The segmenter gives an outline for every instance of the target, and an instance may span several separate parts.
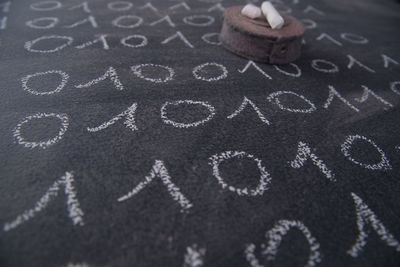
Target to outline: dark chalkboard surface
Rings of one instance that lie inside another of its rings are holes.
[[[0,266],[7,266],[309,266],[400,266],[400,123],[400,7],[398,1],[384,0],[289,0],[273,1],[280,12],[291,14],[307,26],[301,58],[291,64],[278,66],[255,63],[230,53],[221,46],[218,37],[226,7],[248,3],[240,0],[193,0],[189,1],[161,0],[116,1],[92,0],[46,1],[0,0]]]

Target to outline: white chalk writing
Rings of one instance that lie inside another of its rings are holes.
[[[112,81],[114,85],[117,90],[124,90],[124,87],[120,81],[116,71],[113,67],[109,67],[105,73],[101,76],[84,84],[80,84],[75,86],[77,88],[87,88],[92,86],[98,83],[107,79],[108,77]]]
[[[384,243],[385,242],[388,246],[395,247],[396,251],[400,253],[400,243],[394,237],[386,228],[380,221],[375,214],[364,202],[361,198],[354,193],[350,193],[354,201],[357,217],[357,225],[359,233],[356,241],[353,245],[347,252],[349,254],[353,257],[358,257],[359,255],[367,244],[368,233],[365,228],[366,224],[369,224]]]
[[[73,38],[68,36],[51,35],[49,36],[43,36],[31,41],[27,41],[25,44],[25,49],[31,52],[46,53],[51,53],[56,52],[68,46],[73,42]],[[67,41],[63,44],[56,47],[52,49],[45,50],[33,49],[32,46],[41,41],[46,40],[50,40],[53,39],[58,39],[65,40]]]
[[[268,101],[277,105],[280,109],[296,113],[310,113],[315,111],[316,110],[316,106],[309,100],[303,96],[291,91],[279,91],[272,93],[267,97]],[[293,95],[307,103],[310,107],[311,108],[305,109],[293,108],[282,105],[279,99],[279,96],[284,95]]]
[[[156,83],[164,83],[169,81],[173,79],[175,73],[173,69],[167,66],[160,65],[156,64],[152,64],[148,63],[149,64],[143,64],[131,66],[131,69],[136,76],[143,79]],[[149,69],[154,68],[163,69],[167,71],[168,75],[164,77],[160,78],[146,77],[143,73],[143,69],[145,68]]]
[[[250,60],[242,70],[237,70],[241,73],[243,73],[247,71],[250,66],[254,67],[257,71],[258,71],[265,77],[269,79],[272,79],[272,77],[265,72],[256,64],[252,61]]]
[[[207,33],[202,36],[202,40],[207,43],[213,45],[220,45],[222,44],[220,40],[219,39],[219,33]],[[215,38],[215,36],[217,40],[215,41],[209,39],[214,38]]]
[[[311,67],[312,65],[312,68],[318,71],[326,73],[334,73],[339,72],[339,68],[333,63],[329,61],[321,59],[314,59],[316,60],[312,60]],[[330,66],[330,68],[323,68],[320,66],[322,62],[324,64]]]
[[[181,212],[184,212],[193,207],[193,204],[181,193],[179,188],[172,182],[167,170],[163,161],[159,160],[156,160],[150,172],[150,175],[145,177],[145,181],[141,182],[131,191],[127,194],[119,198],[118,201],[121,202],[125,201],[131,198],[137,194],[142,190],[157,177],[161,179],[162,183],[166,186],[169,193],[175,201],[177,201],[181,207]]]
[[[288,71],[282,70],[282,68],[276,65],[274,65],[275,69],[281,73],[282,73],[288,76],[295,77],[296,77],[296,78],[301,76],[301,70],[297,65],[293,63],[289,63],[289,65],[293,67],[296,71],[296,73],[286,72]]]
[[[339,46],[343,46],[342,43],[336,40],[332,37],[326,33],[323,33],[317,37],[316,40],[321,41],[319,40],[326,39],[327,39],[333,43]]]
[[[195,67],[192,72],[195,78],[201,80],[210,82],[213,81],[217,81],[226,78],[228,73],[227,69],[223,65],[213,62],[211,63],[205,63]],[[208,66],[213,66],[218,68],[220,69],[222,73],[218,76],[214,77],[205,77],[201,75],[200,74],[204,68],[210,67]]]
[[[126,37],[125,37],[120,40],[122,41],[120,41],[122,45],[133,48],[137,48],[146,46],[148,43],[148,41],[146,37],[142,35],[131,35]],[[126,42],[128,41],[135,38],[136,39],[140,39],[141,41],[141,42],[137,44],[133,44]]]
[[[355,112],[359,112],[359,109],[354,106],[348,101],[343,97],[341,95],[333,86],[329,85],[328,86],[329,90],[329,94],[327,99],[324,105],[322,106],[326,109],[329,107],[335,96]]]
[[[47,207],[50,202],[57,196],[61,186],[64,186],[64,191],[67,198],[67,206],[70,217],[74,225],[84,226],[83,216],[84,214],[80,207],[79,202],[76,197],[76,191],[73,185],[74,181],[73,173],[69,172],[66,172],[65,175],[55,182],[53,184],[34,206],[34,208],[25,211],[20,215],[12,222],[5,223],[3,227],[3,231],[7,232],[19,226],[23,223],[29,220],[34,218],[36,214],[40,212]]]
[[[86,23],[90,23],[90,25],[94,28],[98,28],[98,25],[95,19],[95,17],[91,16],[87,17],[89,18],[84,19],[70,25],[64,26],[64,28],[74,28],[78,26],[82,25]]]
[[[101,34],[100,36],[92,41],[89,41],[83,44],[76,46],[75,47],[75,48],[80,49],[82,49],[95,44],[101,42],[104,50],[109,50],[110,47],[109,46],[106,37],[108,36],[104,34]]]
[[[341,150],[345,157],[354,163],[365,168],[373,170],[391,170],[392,168],[383,150],[376,145],[373,141],[363,136],[357,135],[352,135],[347,137],[345,141],[341,146]],[[357,140],[361,141],[365,141],[371,145],[377,150],[381,157],[381,161],[379,163],[371,164],[367,163],[363,163],[353,158],[350,152],[351,148],[355,141],[357,141]]]
[[[362,103],[368,100],[369,96],[370,95],[371,95],[376,99],[385,105],[390,106],[388,107],[393,107],[393,104],[385,100],[381,97],[378,95],[373,91],[367,87],[363,85],[360,86],[363,88],[363,93],[361,97],[359,98],[355,98],[355,100],[361,103]]]
[[[310,267],[314,266],[322,261],[321,253],[319,252],[320,246],[315,237],[313,237],[311,233],[307,227],[300,221],[280,220],[275,225],[275,226],[266,233],[266,239],[270,241],[268,241],[268,246],[262,252],[263,255],[266,256],[267,260],[271,261],[275,259],[275,256],[278,252],[279,245],[281,244],[283,238],[288,232],[292,228],[296,228],[301,231],[306,238],[310,247],[310,254],[307,262],[305,266]]]
[[[215,19],[211,16],[207,15],[192,15],[183,18],[183,22],[189,25],[199,27],[205,27],[210,25],[214,23]]]
[[[167,15],[162,18],[158,20],[151,23],[150,22],[150,26],[154,26],[165,21],[170,27],[174,27],[176,26],[174,22],[171,19],[169,15]]]
[[[62,4],[60,2],[56,1],[43,1],[35,3],[34,3],[30,5],[30,7],[32,10],[39,11],[49,11],[61,8],[62,6]]]
[[[372,73],[376,73],[374,72],[376,71],[366,66],[359,61],[355,59],[352,55],[347,55],[347,56],[349,60],[348,66],[347,64],[348,69],[350,69],[355,65],[353,64],[357,64],[360,67]]]
[[[381,55],[384,62],[384,68],[388,68],[390,64],[391,63],[395,65],[399,65],[400,63],[398,62],[392,58],[384,54]]]
[[[23,89],[28,92],[35,95],[51,95],[59,92],[64,88],[67,83],[69,76],[68,74],[62,71],[58,70],[49,70],[51,71],[41,72],[37,73],[28,75],[22,78],[21,80]],[[38,91],[28,86],[28,84],[29,80],[35,77],[39,77],[42,76],[51,74],[57,74],[61,76],[61,82],[58,86],[58,87],[53,90],[49,91]]]
[[[26,22],[26,25],[29,27],[36,29],[49,29],[55,27],[59,20],[57,17],[40,17],[42,18],[37,18]],[[43,22],[45,22],[48,21],[48,24],[44,25],[40,24]]]
[[[31,149],[38,147],[44,149],[45,149],[61,140],[68,128],[69,122],[68,116],[66,114],[44,113],[39,113],[27,116],[23,120],[18,123],[13,132],[13,136],[15,137],[17,143]],[[25,139],[22,135],[21,130],[23,125],[27,124],[33,120],[43,119],[44,118],[58,118],[61,122],[61,128],[56,136],[47,140],[37,142],[33,141],[29,141]]]
[[[141,17],[133,15],[126,15],[118,17],[112,21],[112,25],[117,26],[115,27],[130,29],[138,27],[143,23],[143,19]],[[121,22],[125,20],[131,20],[135,21],[131,24],[122,24]]]
[[[311,148],[305,143],[300,141],[298,144],[298,149],[296,157],[293,161],[290,162],[291,167],[294,168],[299,168],[303,167],[306,161],[310,158],[313,164],[318,167],[328,180],[333,181],[335,181],[335,176],[332,171],[328,168],[324,162],[318,158],[315,154],[311,152]]]
[[[257,114],[261,121],[266,124],[269,125],[270,123],[261,112],[259,108],[250,100],[245,96],[239,108],[232,113],[232,114],[227,117],[228,119],[232,119],[238,115],[249,105],[252,107]]]
[[[112,125],[124,117],[126,117],[126,119],[123,123],[127,126],[126,127],[133,131],[139,130],[138,129],[135,122],[135,114],[137,107],[137,103],[135,103],[129,107],[128,108],[128,109],[121,113],[116,116],[110,120],[106,122],[105,122],[100,125],[96,127],[87,127],[88,132],[97,132],[105,129]]]
[[[193,244],[193,245],[186,248],[186,254],[185,254],[183,267],[202,267],[204,263],[204,258],[206,251],[206,249],[204,248],[199,248],[197,244]]]
[[[211,120],[215,115],[215,108],[211,105],[206,102],[201,101],[185,100],[178,100],[180,101],[166,102],[161,108],[161,117],[164,123],[169,124],[175,127],[180,128],[185,128],[196,127],[205,123]],[[209,115],[205,118],[201,120],[190,123],[183,123],[174,121],[168,118],[167,111],[167,106],[171,105],[174,106],[178,106],[183,104],[184,105],[200,105],[208,109],[209,113]]]
[[[178,38],[182,41],[188,46],[191,48],[195,48],[194,47],[186,38],[180,31],[177,31],[176,33],[168,37],[160,43],[162,44],[166,44],[175,39]]]
[[[223,188],[236,193],[240,196],[256,196],[263,195],[265,191],[269,190],[269,185],[272,179],[270,175],[262,164],[262,161],[252,155],[245,152],[233,151],[226,151],[219,154],[214,155],[209,158],[211,167],[213,168],[213,175],[221,186]],[[219,166],[223,162],[227,160],[233,158],[238,158],[240,159],[247,158],[255,161],[260,172],[260,177],[258,186],[254,189],[250,189],[250,191],[247,187],[241,188],[237,188],[231,185],[227,184],[221,175]]]

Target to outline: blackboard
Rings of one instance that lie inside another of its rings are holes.
[[[101,0],[37,1],[1,0],[0,8],[0,266],[329,266],[400,266],[400,203],[399,198],[400,138],[399,134],[400,72],[400,7],[398,1],[360,0],[292,0],[272,1],[279,11],[294,16],[307,26],[301,58],[287,65],[265,65],[239,57],[222,48],[218,38],[225,8],[248,3],[240,0],[202,0],[180,1],[171,0],[105,1]]]

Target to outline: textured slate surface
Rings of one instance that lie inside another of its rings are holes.
[[[302,57],[290,66],[250,65],[247,60],[231,54],[218,44],[217,34],[222,24],[222,8],[247,3],[243,1],[194,0],[174,8],[180,1],[152,0],[152,8],[143,1],[86,1],[87,6],[76,7],[83,1],[2,1],[0,5],[0,221],[0,266],[66,266],[80,263],[90,266],[183,266],[189,248],[199,251],[198,266],[252,266],[246,259],[245,249],[248,244],[255,244],[255,257],[265,266],[304,266],[308,261],[310,247],[305,236],[295,226],[283,237],[274,261],[261,252],[271,244],[265,233],[287,220],[305,226],[313,237],[314,263],[323,266],[397,266],[400,262],[400,206],[399,197],[400,139],[399,135],[400,63],[400,5],[395,1],[362,0],[344,1],[281,1],[278,8],[304,21],[308,27]],[[224,189],[219,183],[210,158],[228,151],[226,158],[238,151],[243,156],[224,160],[219,164],[219,174],[228,187]],[[307,145],[312,156],[299,168],[293,168],[290,162],[296,159],[299,144]],[[117,201],[149,177],[152,168],[157,177],[135,195],[124,201]],[[356,243],[364,224],[365,245],[354,258],[348,252]],[[268,188],[255,192],[260,180],[260,165],[269,175]],[[182,213],[177,191],[177,187],[191,205]],[[108,69],[112,76],[86,87],[80,86],[104,75]],[[115,123],[97,131],[87,131],[113,119]],[[230,191],[229,186],[248,189],[248,195]],[[360,200],[358,207],[364,207],[357,220],[356,200]],[[187,43],[178,38],[168,41],[178,31]],[[240,113],[236,112],[245,98],[247,105]],[[156,23],[168,14],[170,21]],[[176,186],[167,188],[168,178]],[[374,231],[372,220],[381,231]],[[343,99],[332,93],[333,87]]]

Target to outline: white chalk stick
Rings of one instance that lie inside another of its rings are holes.
[[[263,13],[266,18],[272,29],[280,29],[284,25],[284,21],[282,17],[279,13],[269,1],[264,1],[261,6],[262,13]]]
[[[241,11],[241,14],[252,19],[253,19],[257,18],[262,17],[262,13],[260,8],[252,4],[247,4],[246,7],[245,5]]]

